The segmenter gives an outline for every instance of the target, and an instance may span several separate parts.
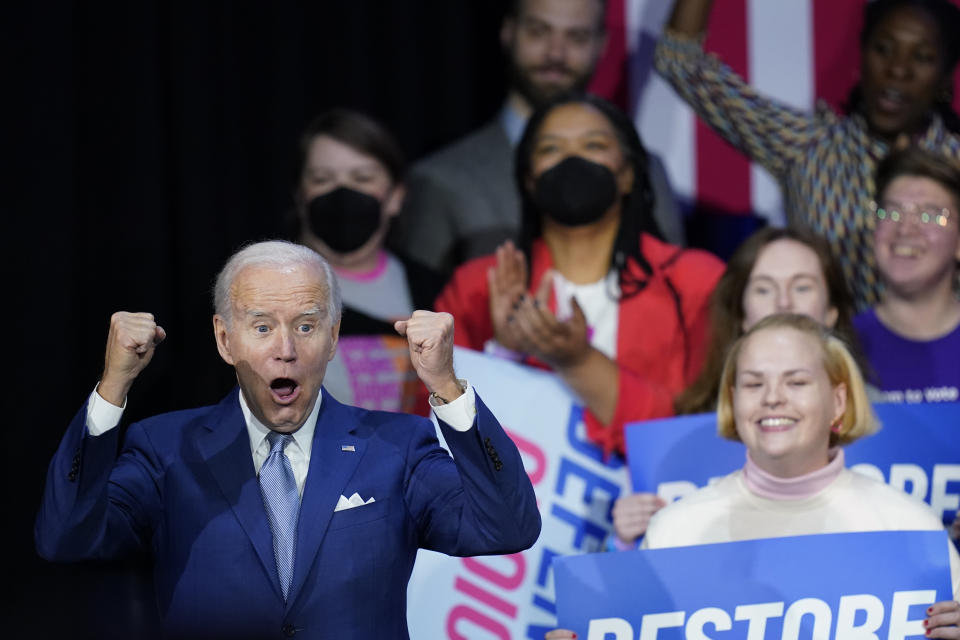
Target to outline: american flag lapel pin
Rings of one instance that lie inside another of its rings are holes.
[[[355,446],[353,445],[342,445],[341,447],[341,451],[344,452],[355,452]]]

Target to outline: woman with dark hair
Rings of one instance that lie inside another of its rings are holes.
[[[588,436],[609,451],[623,451],[623,424],[672,414],[672,397],[693,379],[702,364],[707,331],[709,295],[722,270],[722,262],[705,252],[681,249],[661,241],[651,214],[653,201],[646,171],[646,153],[629,118],[601,98],[577,94],[557,98],[534,113],[517,148],[516,177],[523,201],[521,249],[508,242],[491,255],[460,266],[435,304],[436,311],[447,311],[455,315],[457,344],[504,354],[525,363],[553,368],[586,406],[585,421]]]
[[[871,208],[876,218],[873,244],[884,290],[879,305],[856,316],[854,323],[883,400],[895,402],[960,402],[960,301],[958,297],[960,266],[960,167],[942,157],[912,147],[892,154],[879,163],[876,179],[877,197]]]
[[[807,315],[830,328],[850,345],[854,345],[853,303],[838,263],[833,257],[826,242],[808,230],[796,229],[764,228],[748,237],[732,255],[711,299],[711,338],[705,365],[698,379],[675,400],[675,408],[679,415],[715,411],[719,378],[727,352],[735,340],[762,318],[777,312],[795,312]]]
[[[875,0],[866,3],[861,41],[860,81],[851,93],[850,112],[843,117],[822,106],[809,115],[760,95],[715,57],[705,53],[701,45],[713,0],[677,0],[669,24],[656,49],[656,67],[686,102],[722,137],[769,171],[782,185],[789,224],[808,228],[828,239],[833,253],[839,259],[859,310],[877,302],[880,289],[866,207],[873,195],[873,174],[877,164],[891,149],[909,142],[953,158],[960,158],[960,120],[950,106],[953,93],[953,72],[960,57],[960,9],[948,0]]]
[[[393,136],[381,125],[365,115],[345,109],[334,109],[317,116],[301,134],[298,180],[288,232],[290,238],[314,249],[330,263],[341,286],[343,306],[338,353],[328,368],[325,385],[339,401],[373,409],[426,413],[426,392],[404,359],[408,357],[406,343],[393,329],[393,321],[409,317],[414,309],[429,309],[443,282],[440,276],[413,261],[388,252],[383,244],[390,222],[399,213],[405,193],[403,181],[407,164]]]

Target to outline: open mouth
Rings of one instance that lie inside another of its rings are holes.
[[[891,253],[895,256],[901,258],[914,258],[919,256],[922,252],[920,248],[915,246],[899,244],[895,244],[891,246]]]
[[[300,386],[295,380],[288,378],[278,378],[271,381],[270,385],[270,389],[275,401],[281,404],[288,404],[294,401],[300,393]]]
[[[907,99],[903,92],[896,89],[881,89],[877,96],[877,107],[882,111],[889,113],[894,113],[903,109],[907,106]]]

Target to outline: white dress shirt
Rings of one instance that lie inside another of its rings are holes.
[[[290,461],[301,498],[304,489],[310,458],[314,433],[322,399],[320,395],[307,419],[299,429],[292,433],[293,442],[285,447],[284,453]],[[461,396],[447,404],[431,405],[438,418],[457,431],[467,431],[472,427],[476,414],[476,401],[474,389],[467,381],[462,380],[466,390]],[[126,398],[122,407],[118,407],[102,398],[95,388],[88,399],[86,424],[90,436],[99,436],[116,427],[119,423],[126,405]],[[270,446],[266,437],[270,430],[254,416],[241,391],[239,398],[250,442],[254,469],[257,474],[269,454]]]

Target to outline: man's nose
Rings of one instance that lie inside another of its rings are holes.
[[[565,62],[566,50],[566,44],[564,38],[561,34],[555,34],[550,37],[547,44],[547,56],[549,61],[554,62]]]
[[[276,359],[288,362],[296,360],[297,356],[295,336],[291,330],[285,328],[279,330],[276,335],[277,336],[276,353]]]

